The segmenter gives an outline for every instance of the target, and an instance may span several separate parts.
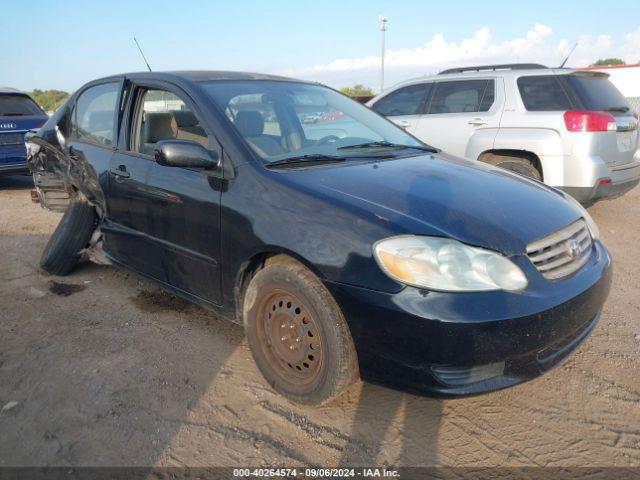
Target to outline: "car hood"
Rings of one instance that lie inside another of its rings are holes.
[[[35,129],[40,127],[47,121],[48,117],[39,115],[30,116],[6,116],[0,115],[0,133],[4,132],[17,130],[20,131]]]
[[[291,172],[310,189],[342,198],[353,205],[364,207],[382,221],[393,222],[398,233],[408,233],[447,236],[469,244],[496,250],[508,255],[525,253],[527,244],[562,228],[578,219],[581,214],[564,198],[564,194],[543,184],[493,166],[438,153],[438,154],[399,158],[371,163],[348,163],[338,166],[317,167]]]

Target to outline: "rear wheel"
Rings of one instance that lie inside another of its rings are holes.
[[[40,262],[40,267],[49,273],[56,275],[65,275],[71,272],[79,258],[79,252],[89,244],[93,232],[95,228],[97,219],[95,209],[85,199],[74,198],[70,203],[55,231],[50,238],[43,252]]]
[[[245,295],[244,308],[244,318],[248,341],[254,358],[265,379],[280,393],[299,403],[319,405],[338,395],[359,377],[355,348],[346,322],[339,308],[330,294],[316,276],[302,265],[289,257],[279,256],[272,260],[252,278]]]
[[[521,175],[541,181],[542,179],[541,173],[538,170],[529,159],[513,156],[491,154],[483,155],[480,160],[486,163],[490,164],[512,171]]]

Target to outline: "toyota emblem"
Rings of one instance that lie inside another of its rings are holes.
[[[577,258],[580,253],[581,249],[580,245],[578,241],[574,239],[570,239],[567,243],[567,252],[569,256],[573,259]]]

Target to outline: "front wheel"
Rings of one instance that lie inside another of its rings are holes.
[[[357,359],[352,337],[341,311],[332,296],[316,276],[297,261],[285,256],[278,256],[268,261],[264,268],[257,272],[250,282],[245,295],[243,310],[246,332],[252,354],[262,374],[274,389],[295,402],[313,405],[323,404],[341,393],[359,377]]]

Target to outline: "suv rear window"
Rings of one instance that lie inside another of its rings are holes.
[[[542,75],[538,76],[526,76],[518,78],[517,82],[522,100],[526,109],[530,111],[549,111],[568,110],[573,108],[572,104],[556,75]]]
[[[45,114],[30,97],[23,95],[9,94],[11,95],[0,95],[0,116],[17,116],[40,115]]]
[[[572,74],[558,75],[527,76],[518,78],[518,86],[524,105],[528,111],[559,111],[573,109],[601,111],[609,111],[615,115],[623,115],[630,110],[628,102],[612,83],[608,80],[607,76],[600,73],[588,72],[580,72]]]
[[[581,73],[561,76],[562,80],[569,86],[568,91],[576,97],[575,102],[581,108],[586,110],[609,111],[615,115],[617,114],[622,115],[629,111],[630,107],[627,101],[617,88],[609,81],[606,75],[589,72],[584,74]]]

